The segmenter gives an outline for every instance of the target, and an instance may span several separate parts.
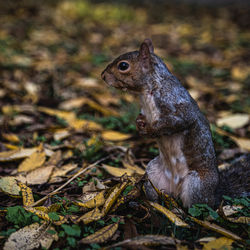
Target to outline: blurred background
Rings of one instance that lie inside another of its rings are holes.
[[[182,82],[189,90],[191,94],[198,102],[202,110],[213,124],[220,117],[233,113],[249,113],[250,109],[250,70],[249,66],[250,56],[250,6],[249,1],[217,0],[141,1],[137,0],[119,1],[89,1],[85,0],[37,1],[26,0],[20,1],[0,1],[0,105],[4,114],[9,112],[5,105],[23,105],[29,104],[63,109],[72,110],[81,118],[98,121],[107,128],[129,133],[135,133],[134,120],[139,111],[137,100],[133,94],[123,93],[107,87],[100,77],[100,73],[111,60],[123,53],[133,50],[137,50],[141,42],[148,37],[153,40],[156,54],[163,58],[169,68]],[[67,106],[61,102],[80,97],[85,97],[90,99]],[[249,126],[238,131],[239,136],[249,136]],[[123,116],[118,120],[112,116],[118,113]]]

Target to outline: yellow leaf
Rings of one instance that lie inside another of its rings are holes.
[[[89,105],[92,108],[98,111],[104,115],[107,116],[119,116],[119,115],[116,111],[109,108],[105,108],[99,104],[92,100],[86,97],[81,97],[79,98],[71,99],[64,102],[60,104],[60,108],[67,110],[73,109],[74,108],[78,108],[85,104]],[[103,99],[106,99],[104,98],[106,97],[102,96]]]
[[[236,142],[240,147],[249,151],[250,151],[250,139],[244,138],[238,138],[234,136],[230,136],[230,138],[232,138],[235,142],[236,140]]]
[[[227,250],[232,249],[232,246],[231,246],[233,242],[233,240],[225,237],[222,237],[218,238],[207,243],[202,243],[203,245],[203,249],[206,250],[211,250],[216,249],[220,250],[229,249]]]
[[[70,122],[69,121],[69,125],[73,128],[77,130],[92,130],[97,131],[102,130],[102,126],[93,121],[84,120],[80,119],[75,119]]]
[[[248,124],[249,120],[249,115],[247,114],[233,114],[227,117],[219,118],[216,123],[219,127],[220,126],[226,125],[234,129],[240,128]]]
[[[52,116],[56,116],[65,120],[68,122],[72,121],[72,120],[76,119],[75,113],[73,112],[64,111],[53,109],[48,108],[44,107],[38,107],[38,111],[45,113]]]
[[[233,79],[243,81],[241,80],[245,80],[248,76],[249,74],[250,76],[250,71],[249,67],[241,65],[242,66],[236,66],[232,68],[231,73]]]
[[[24,184],[20,182],[18,184],[21,189],[23,200],[23,205],[25,206],[29,206],[35,202],[34,199],[32,191],[32,189],[28,187]]]
[[[102,128],[102,126],[92,121],[82,120],[77,118],[74,112],[70,112],[66,111],[56,110],[43,107],[39,107],[38,110],[45,113],[49,115],[56,116],[65,120],[69,125],[71,127],[77,130],[83,129],[90,130],[101,130]]]
[[[189,227],[189,225],[182,220],[172,212],[166,208],[162,206],[157,203],[151,202],[149,202],[151,206],[158,210],[158,211],[162,213],[172,222],[177,226],[185,227]]]
[[[127,187],[128,183],[126,182],[124,182],[121,184],[116,185],[112,192],[110,194],[108,198],[107,198],[102,210],[104,214],[107,214],[111,207],[117,199],[123,190]]]
[[[66,164],[68,165],[64,165],[60,167],[54,168],[54,170],[49,181],[49,183],[51,183],[56,182],[58,177],[63,176],[64,176],[70,171],[75,170],[73,169],[77,168],[77,164]]]
[[[132,137],[132,135],[128,134],[126,134],[110,130],[105,130],[107,131],[103,131],[101,135],[104,140],[117,141],[123,141],[128,139]]]
[[[87,208],[91,208],[98,207],[104,204],[105,203],[104,192],[105,191],[102,191],[99,193],[93,198],[85,202],[79,202],[77,201],[73,203],[77,205],[79,206]]]
[[[77,219],[76,222],[77,223],[79,223],[81,220],[84,224],[88,224],[94,221],[96,221],[100,219],[104,216],[104,213],[102,212],[96,207],[96,208],[86,213],[82,216]]]
[[[26,171],[30,171],[39,167],[43,165],[46,159],[45,151],[37,149],[39,150],[36,151],[23,161],[18,167],[18,172]]]
[[[236,218],[231,218],[227,217],[227,221],[228,220],[235,223],[250,224],[250,217],[241,216]]]
[[[2,137],[10,142],[16,143],[20,141],[17,135],[13,134],[10,134],[2,133]]]
[[[69,135],[70,137],[70,132],[67,128],[65,129],[57,129],[53,136],[54,140],[62,140],[68,137]]]
[[[10,195],[20,197],[20,192],[21,190],[17,183],[16,179],[13,177],[3,177],[1,178],[0,179],[0,190],[8,195]]]
[[[114,176],[119,177],[125,175],[123,174],[127,174],[129,176],[133,175],[135,172],[134,170],[122,168],[115,167],[104,164],[102,164],[102,167],[109,173]]]
[[[19,147],[11,144],[3,143],[3,144],[7,149],[14,150],[18,150],[19,148]]]
[[[114,206],[112,207],[111,212],[112,213],[122,204],[129,201],[129,200],[138,198],[140,195],[140,190],[138,188],[134,188],[125,196],[123,196],[119,198],[118,199]]]
[[[28,250],[40,248],[41,246],[45,249],[49,249],[52,244],[54,240],[58,241],[58,236],[55,230],[52,226],[50,226],[45,222],[41,225],[38,223],[34,223],[30,225],[20,229],[16,232],[12,233],[6,242],[3,249],[6,250],[17,250],[24,249]],[[51,230],[55,231],[55,234],[51,234],[47,232],[47,230]]]
[[[198,224],[204,227],[221,234],[225,236],[234,240],[243,240],[240,237],[234,234],[228,230],[225,229],[215,224],[213,224],[207,221],[202,221],[197,219],[193,217],[190,218]]]
[[[37,149],[37,147],[33,147],[35,148],[25,148],[27,149],[22,148],[15,150],[8,151],[2,152],[0,152],[0,161],[10,161],[24,158],[29,156],[34,153]]]
[[[33,185],[38,184],[42,184],[47,183],[49,179],[54,168],[54,166],[52,165],[50,166],[42,167],[36,168],[38,169],[33,170],[26,175],[26,180],[28,184],[32,184]]]
[[[124,167],[128,169],[130,169],[134,171],[138,174],[142,175],[145,174],[145,170],[142,169],[136,165],[132,165],[123,161],[124,162],[122,162]]]
[[[50,219],[49,215],[48,214],[48,213],[42,211],[32,207],[24,207],[24,209],[36,215],[46,221],[50,221],[54,224],[56,225],[60,225],[67,222],[67,221],[66,217],[60,216],[59,214],[59,220],[57,221]]]
[[[52,165],[56,166],[58,164],[62,157],[62,153],[59,149],[58,151],[54,152],[46,163],[47,166]]]
[[[118,228],[118,223],[114,223],[104,227],[101,229],[97,231],[93,234],[86,237],[81,240],[81,243],[86,244],[98,243],[102,243],[106,241],[112,237]]]

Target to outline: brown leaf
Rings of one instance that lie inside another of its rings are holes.
[[[93,234],[86,237],[81,240],[80,242],[84,244],[101,243],[102,243],[106,241],[112,237],[118,228],[118,223],[113,223],[115,224],[111,224],[97,231]]]

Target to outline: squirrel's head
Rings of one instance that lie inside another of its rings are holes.
[[[126,89],[139,92],[143,89],[144,85],[143,79],[147,78],[152,70],[152,64],[151,62],[154,50],[152,42],[150,39],[145,39],[141,45],[139,51],[130,52],[122,55],[117,58],[110,64],[106,68],[101,75],[102,79],[109,85],[121,89]]]

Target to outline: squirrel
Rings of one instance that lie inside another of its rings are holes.
[[[184,207],[190,207],[194,204],[199,203],[205,203],[212,207],[219,205],[223,195],[228,195],[236,197],[243,195],[246,196],[250,195],[250,187],[249,183],[250,171],[250,154],[245,155],[228,170],[219,173],[209,123],[199,108],[196,102],[180,82],[169,70],[165,64],[158,56],[154,54],[154,48],[151,39],[145,39],[140,46],[139,51],[128,52],[120,56],[107,66],[101,75],[102,79],[110,86],[120,89],[131,91],[139,95],[142,108],[140,113],[136,119],[136,125],[140,135],[156,138],[159,150],[159,155],[148,163],[146,170],[149,180],[144,185],[148,199],[153,200],[158,200],[157,194],[150,182],[160,190],[175,197],[180,197]]]

